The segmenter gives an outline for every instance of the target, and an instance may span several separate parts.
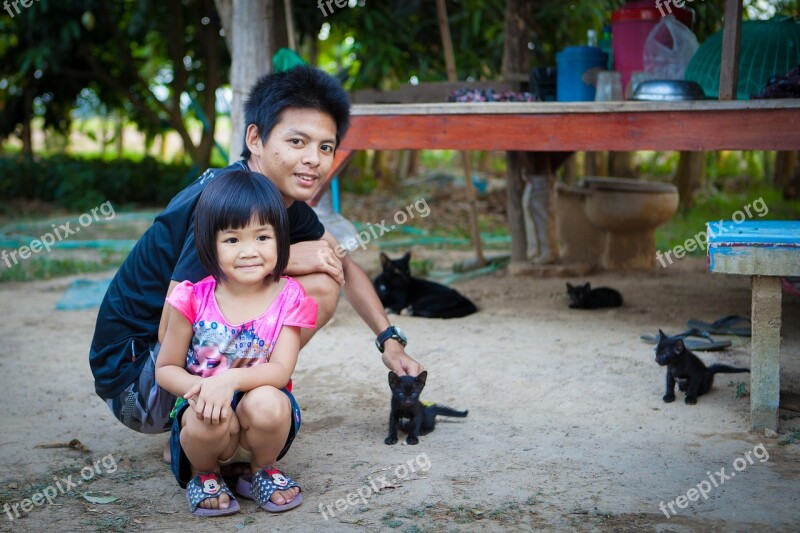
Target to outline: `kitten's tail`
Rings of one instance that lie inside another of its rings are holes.
[[[454,417],[466,417],[468,414],[468,410],[462,411],[457,410],[446,406],[442,406],[435,404],[430,407],[434,412],[435,415]]]
[[[745,368],[732,367],[728,365],[720,364],[713,364],[707,368],[712,374],[721,373],[748,373],[751,371],[749,369]]]

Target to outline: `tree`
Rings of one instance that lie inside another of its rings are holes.
[[[230,144],[229,162],[237,161],[244,139],[244,117],[243,113],[244,101],[250,89],[260,77],[271,72],[271,59],[276,50],[274,42],[271,37],[276,33],[274,29],[275,3],[271,0],[256,2],[245,0],[215,0],[225,31],[225,39],[232,58],[230,74],[230,82],[233,95],[231,107],[232,137]]]
[[[44,0],[34,4],[12,20],[16,32],[0,49],[4,66],[7,59],[20,62],[16,71],[4,74],[4,78],[11,78],[17,94],[27,94],[22,90],[28,87],[33,91],[49,90],[41,96],[45,118],[59,110],[68,123],[68,101],[74,105],[75,96],[84,88],[91,88],[105,104],[112,108],[122,107],[130,118],[146,132],[161,132],[167,125],[180,135],[186,152],[197,166],[208,166],[213,145],[216,117],[216,91],[227,77],[228,59],[213,0],[110,2],[99,0],[76,0],[72,2],[49,2]],[[198,141],[192,138],[188,121],[192,118],[200,119],[204,126]],[[42,88],[45,82],[33,83],[32,79],[54,81]],[[26,121],[29,116],[17,114],[16,120]],[[12,98],[4,98],[4,105],[10,105]],[[9,132],[7,125],[0,134]]]

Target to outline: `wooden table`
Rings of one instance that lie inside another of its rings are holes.
[[[781,276],[800,276],[800,222],[760,221],[747,221],[737,224],[728,220],[724,232],[719,229],[717,223],[708,223],[708,267],[710,272],[751,276],[752,303],[751,310],[752,333],[751,368],[751,430],[777,429],[780,398],[779,366],[781,315]]]
[[[656,102],[549,103],[461,103],[353,105],[351,127],[337,151],[332,176],[336,175],[355,150],[447,149],[467,150],[539,151],[546,152],[663,150],[703,151],[722,150],[800,150],[800,99],[780,100]],[[512,251],[526,249],[514,236],[525,236],[520,216],[511,217]],[[325,191],[324,183],[317,195]]]

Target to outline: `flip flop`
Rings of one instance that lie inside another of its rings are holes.
[[[721,318],[712,323],[708,323],[694,319],[688,320],[687,325],[691,328],[695,328],[703,330],[713,334],[744,336],[751,337],[751,328],[748,326],[733,327],[737,324],[745,322],[750,323],[750,318],[737,315],[730,315]]]
[[[712,338],[709,332],[692,328],[684,332],[670,337],[672,339],[680,338],[684,340],[684,344],[686,348],[692,351],[716,351],[724,349],[732,345],[731,340],[716,341]],[[649,335],[641,335],[641,339],[651,344],[658,344],[658,335],[653,336]],[[705,340],[696,340],[688,337],[698,337]]]
[[[186,493],[186,498],[189,503],[190,511],[193,515],[208,517],[230,515],[240,511],[240,507],[233,494],[218,473],[212,472],[202,472],[197,475],[187,484]],[[201,502],[211,498],[216,498],[223,494],[227,494],[231,500],[228,509],[206,509],[198,507]]]
[[[275,490],[284,490],[300,486],[293,480],[274,467],[267,467],[259,470],[256,474],[240,476],[237,482],[236,491],[242,497],[255,500],[258,505],[269,512],[275,513],[284,512],[299,506],[303,500],[301,492],[290,502],[282,505],[276,504],[269,499]]]

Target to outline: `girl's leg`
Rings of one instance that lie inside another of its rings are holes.
[[[290,401],[286,394],[276,388],[269,386],[262,386],[247,392],[237,406],[236,412],[241,426],[241,441],[244,447],[252,452],[252,471],[257,472],[259,468],[274,465],[278,456],[286,443],[291,427],[293,414]],[[278,506],[291,502],[300,491],[297,486],[284,491],[275,491],[269,499]]]
[[[239,443],[240,424],[235,413],[225,422],[215,425],[210,424],[198,419],[192,409],[188,409],[183,413],[180,443],[191,465],[193,477],[199,472],[220,471],[219,460],[231,457],[235,452]],[[225,493],[218,498],[209,498],[200,503],[199,507],[207,509],[225,509],[229,507],[230,499]]]

